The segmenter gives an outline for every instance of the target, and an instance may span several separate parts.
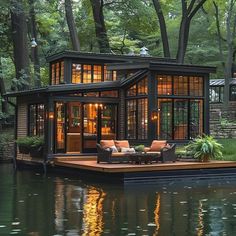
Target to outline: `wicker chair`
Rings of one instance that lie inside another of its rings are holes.
[[[175,162],[177,158],[176,153],[175,155],[176,144],[170,144],[169,147],[165,147],[161,149],[160,161],[164,162],[166,161],[170,161]]]
[[[100,144],[97,143],[97,163],[104,162],[111,163],[115,163],[120,162],[118,163],[128,162],[129,160],[128,156],[124,153],[116,153],[119,155],[113,154],[112,155],[112,150],[102,148]]]

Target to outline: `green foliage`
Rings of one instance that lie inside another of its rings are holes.
[[[204,135],[203,137],[199,137],[189,143],[186,148],[192,151],[193,157],[198,159],[202,162],[205,158],[209,160],[210,159],[221,159],[222,157],[222,150],[223,146],[215,140],[212,136]]]
[[[137,145],[139,146],[135,146],[135,151],[139,152],[143,152],[145,147],[144,145]]]
[[[30,148],[35,147],[39,147],[43,145],[44,143],[44,137],[40,136],[27,136],[25,137],[21,137],[16,140],[16,143],[20,146],[22,146]]]
[[[223,157],[220,159],[227,161],[236,161],[236,139],[219,139],[218,142],[224,147],[222,151]]]

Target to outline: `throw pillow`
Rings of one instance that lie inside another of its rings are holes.
[[[113,146],[110,147],[110,148],[112,151],[112,153],[117,153],[118,151],[115,145]]]
[[[112,148],[110,147],[115,146],[114,140],[101,140],[100,143],[101,147],[105,149],[108,148]]]
[[[122,149],[121,147],[121,152],[124,153],[135,153],[135,149],[133,148],[129,148],[123,147]]]
[[[154,140],[151,145],[150,150],[151,151],[155,151],[159,152],[162,148],[166,146],[167,142],[164,140]]]
[[[128,140],[115,140],[115,146],[117,147],[118,151],[121,151],[122,148],[130,148]]]

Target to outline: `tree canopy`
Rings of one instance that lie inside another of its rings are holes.
[[[147,47],[151,56],[176,58],[177,62],[184,63],[218,66],[217,74],[212,76],[219,78],[230,77],[234,64],[236,52],[235,48],[235,0],[224,1],[220,0],[103,0],[53,0],[49,1],[43,0],[2,0],[0,7],[0,64],[1,76],[4,80],[8,90],[12,85],[12,80],[15,81],[15,86],[19,88],[26,86],[42,86],[48,84],[48,66],[45,59],[48,55],[67,49],[87,52],[100,52],[122,54],[134,53],[138,54],[141,47]],[[33,39],[37,42],[37,47],[30,47]],[[20,86],[22,79],[28,82]]]

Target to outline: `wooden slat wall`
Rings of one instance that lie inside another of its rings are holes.
[[[17,138],[22,137],[28,136],[27,135],[27,128],[28,120],[27,107],[27,103],[23,103],[19,102],[18,104],[18,108],[17,121],[18,121],[17,128]]]
[[[17,138],[22,137],[23,137],[27,136],[27,132],[28,118],[28,108],[27,110],[28,104],[26,102],[18,101],[17,121]],[[28,154],[23,154],[19,153],[19,150],[17,150],[17,159],[30,159],[30,155]]]

